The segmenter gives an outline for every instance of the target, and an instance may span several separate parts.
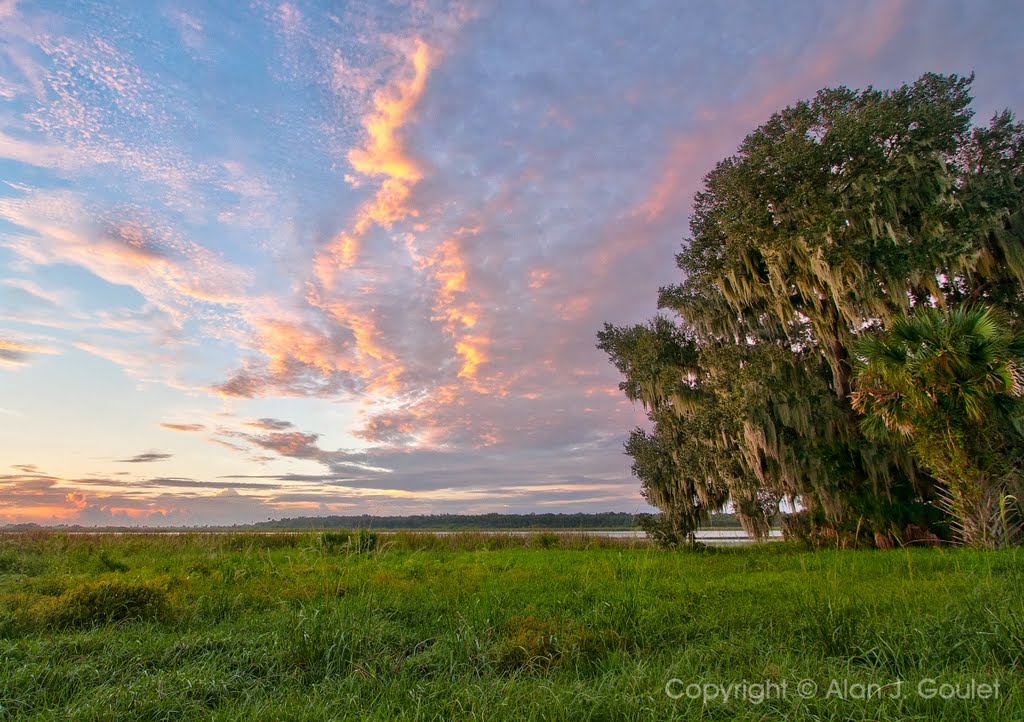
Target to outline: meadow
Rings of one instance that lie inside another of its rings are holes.
[[[307,533],[296,534],[128,535],[7,534],[0,537],[0,719],[121,720],[239,719],[292,720],[649,720],[653,719],[828,720],[1024,720],[1024,551],[977,552],[958,548],[808,552],[783,542],[743,548],[665,553],[639,542],[540,532],[529,536]]]

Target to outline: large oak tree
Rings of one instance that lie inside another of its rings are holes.
[[[625,377],[621,389],[648,409],[653,427],[634,431],[627,448],[649,501],[695,526],[728,498],[751,533],[762,533],[778,499],[786,496],[835,528],[852,527],[889,536],[929,514],[935,479],[917,466],[903,442],[864,436],[851,401],[852,348],[863,333],[887,327],[915,306],[983,303],[1000,308],[1012,324],[1020,324],[1024,262],[1024,128],[1005,111],[984,127],[972,127],[970,87],[973,77],[930,75],[891,91],[832,88],[775,114],[707,175],[694,203],[689,237],[677,259],[682,281],[660,291],[659,306],[676,314],[626,329],[605,325],[598,342]]]

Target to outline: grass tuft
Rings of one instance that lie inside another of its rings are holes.
[[[117,580],[85,583],[67,590],[58,597],[45,598],[36,603],[32,609],[33,614],[42,625],[55,628],[73,628],[147,620],[166,621],[171,617],[171,605],[166,590],[151,584]]]

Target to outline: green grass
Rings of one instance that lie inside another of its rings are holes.
[[[1024,720],[1024,550],[984,553],[960,550],[804,552],[784,544],[684,553],[663,553],[641,545],[548,534],[527,537],[391,535],[349,537],[337,533],[292,535],[74,536],[38,534],[0,537],[0,719],[119,720],[237,719],[357,719],[616,720],[621,719]],[[673,677],[687,684],[787,684],[764,701],[673,699],[664,690]],[[916,685],[928,678],[952,684],[999,683],[998,699],[949,701],[919,697]],[[883,686],[867,700],[825,696],[831,682]],[[813,679],[820,693],[805,700],[795,690],[799,680]]]

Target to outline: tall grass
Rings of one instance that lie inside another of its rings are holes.
[[[9,535],[0,539],[0,719],[542,719],[546,720],[679,719],[1024,719],[1024,552],[983,553],[957,549],[807,553],[785,544],[689,553],[662,553],[638,542],[569,535],[380,534],[375,536],[308,534],[141,535],[80,537],[54,534]],[[814,680],[822,694],[763,701],[672,699],[664,691],[672,678],[704,684]],[[1000,682],[999,698],[988,700],[925,699],[912,692],[927,677],[951,683]],[[884,685],[902,684],[907,694],[857,699],[824,696],[832,679]]]

